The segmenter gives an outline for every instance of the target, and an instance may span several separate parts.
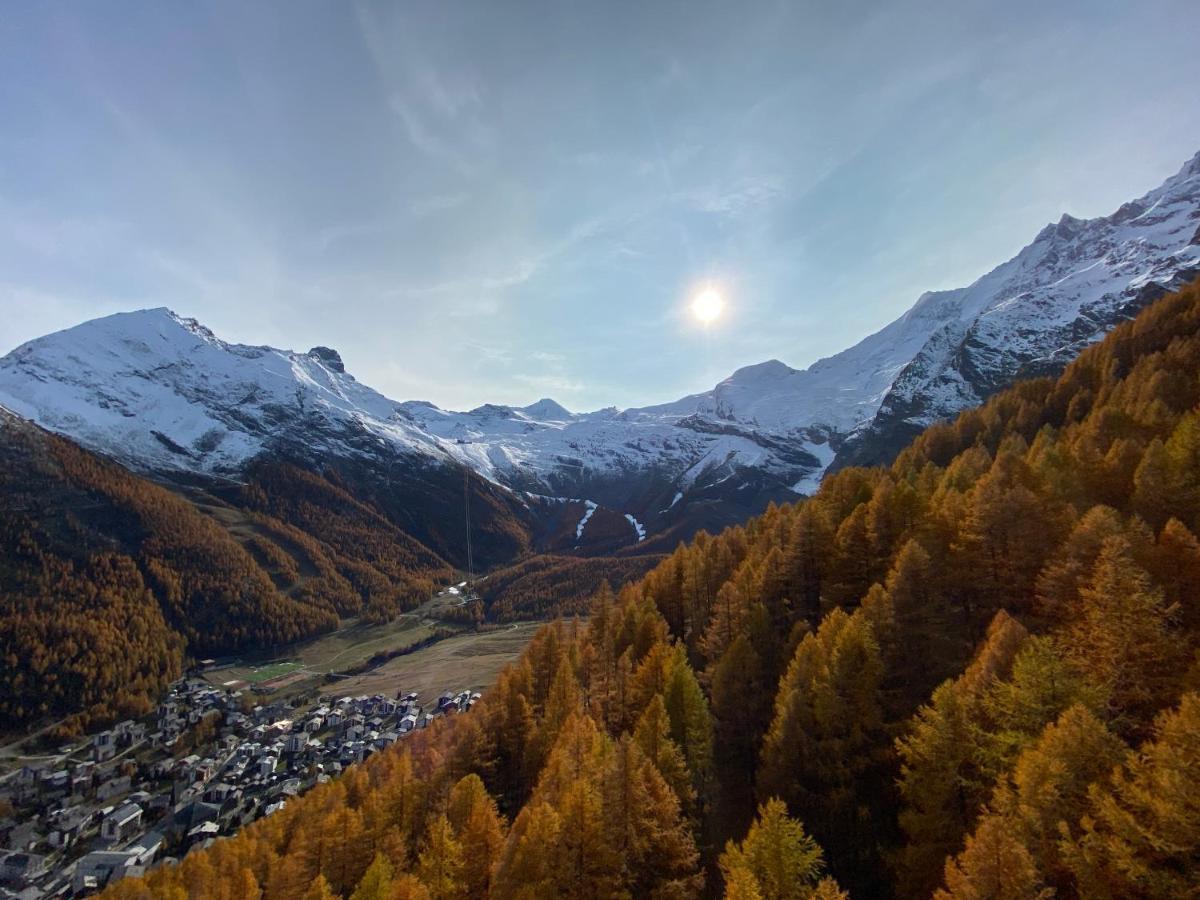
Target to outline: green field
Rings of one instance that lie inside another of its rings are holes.
[[[290,647],[280,652],[280,658],[255,663],[250,661],[212,671],[207,676],[208,682],[221,687],[230,682],[243,681],[253,685],[263,684],[294,672],[307,673],[314,682],[329,672],[341,672],[364,663],[377,653],[406,648],[430,636],[434,630],[434,624],[413,615],[406,615],[388,623],[376,625],[349,619],[336,631]],[[300,683],[294,683],[288,693],[294,693]]]
[[[242,679],[255,684],[265,682],[301,668],[300,663],[289,661],[283,661],[248,670]]]
[[[542,622],[524,622],[491,631],[458,635],[392,660],[369,672],[346,679],[341,679],[323,688],[324,692],[350,695],[379,693],[394,695],[398,691],[418,691],[426,702],[447,690],[483,690],[492,685],[501,669],[520,655]]]

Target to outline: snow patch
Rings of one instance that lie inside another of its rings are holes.
[[[632,514],[626,513],[625,517],[634,529],[637,535],[638,542],[645,540],[646,535],[646,531],[644,527]]]
[[[586,510],[584,514],[577,524],[576,529],[576,537],[577,543],[581,538],[587,524],[597,508],[598,504],[590,500],[584,500]]]

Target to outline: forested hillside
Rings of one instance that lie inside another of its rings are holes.
[[[475,711],[424,733],[182,864],[109,888],[109,897],[476,897],[688,897],[706,892],[738,898],[936,896],[940,898],[1181,897],[1200,891],[1200,671],[1196,641],[1200,618],[1200,289],[1194,286],[1162,300],[1080,357],[1061,378],[1026,382],[919,438],[889,469],[848,469],[828,479],[816,497],[679,549],[640,582],[596,595],[588,623],[548,625]]]
[[[337,627],[339,617],[354,615],[381,622],[429,597],[434,579],[447,580],[454,572],[439,558],[332,483],[308,472],[280,467],[261,471],[234,492],[233,504],[203,497],[196,503],[17,418],[0,412],[0,658],[0,730],[65,716],[61,731],[73,733],[89,723],[146,712],[170,680],[179,676],[186,658],[233,653],[282,644]]]

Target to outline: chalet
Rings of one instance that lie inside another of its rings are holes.
[[[97,762],[104,762],[111,759],[116,753],[116,745],[114,733],[110,730],[95,734],[92,739],[92,745],[93,759]]]
[[[198,844],[204,843],[213,839],[219,834],[220,827],[216,821],[206,821],[195,826],[187,832],[186,841],[189,847]]]
[[[161,851],[165,841],[165,837],[161,831],[152,831],[145,834],[128,848],[128,852],[136,853],[138,864],[148,866],[153,862]]]
[[[41,837],[38,830],[36,821],[25,821],[16,824],[9,830],[6,840],[6,848],[12,851],[20,852],[32,849],[40,841]]]
[[[34,880],[44,872],[46,867],[45,857],[39,855],[25,852],[10,853],[0,860],[0,880],[12,884],[22,885]]]
[[[224,782],[219,781],[210,784],[204,793],[202,798],[204,802],[222,805],[231,799],[235,799],[241,794],[240,790]]]
[[[102,823],[101,834],[104,839],[112,843],[118,843],[125,840],[137,831],[141,824],[142,810],[137,804],[130,803],[123,806],[105,818]]]
[[[98,802],[103,802],[114,797],[126,794],[130,791],[131,785],[131,778],[127,775],[120,775],[109,779],[101,783],[96,790],[96,798]]]
[[[70,792],[71,784],[71,777],[69,772],[65,770],[58,770],[47,775],[43,782],[42,789],[42,796],[48,800],[64,797]]]
[[[71,846],[78,840],[90,817],[74,807],[60,812],[51,817],[51,823],[52,829],[48,836],[48,842],[53,846],[60,849],[65,849]]]
[[[139,853],[131,851],[94,851],[81,858],[76,866],[73,881],[73,888],[76,893],[97,890],[124,877],[141,875],[144,869],[138,862]]]
[[[305,734],[301,733],[294,733],[288,735],[284,743],[285,750],[289,753],[298,753],[304,750],[308,740]]]

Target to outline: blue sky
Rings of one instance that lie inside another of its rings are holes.
[[[552,396],[572,409],[641,405],[704,389],[737,367],[774,357],[799,367],[844,348],[904,312],[923,290],[961,286],[1010,256],[1061,213],[1098,216],[1158,184],[1200,148],[1200,21],[1193,2],[923,3],[488,2],[11,3],[0,18],[0,353],[38,335],[118,310],[164,305],[201,320],[226,339],[288,347],[335,346],[354,375],[397,399],[426,399],[455,408]],[[685,315],[689,295],[708,280],[721,286],[729,307],[724,319],[706,332]]]

